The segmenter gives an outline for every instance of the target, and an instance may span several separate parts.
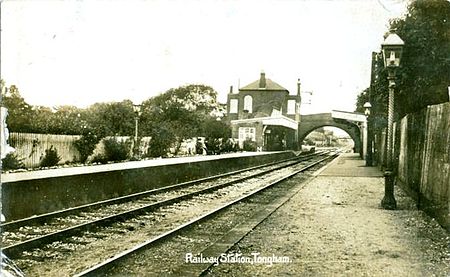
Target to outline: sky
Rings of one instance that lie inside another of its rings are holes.
[[[390,18],[402,16],[406,12],[407,0],[285,0],[233,1],[229,0],[139,1],[128,0],[118,1],[34,1],[4,0],[1,4],[1,77],[8,86],[15,84],[28,104],[52,107],[63,105],[86,107],[97,102],[121,101],[127,98],[137,103],[176,87],[189,84],[204,84],[213,87],[218,93],[220,102],[225,103],[231,85],[235,90],[258,79],[262,70],[267,77],[295,94],[299,77],[303,91],[313,93],[303,95],[302,114],[339,110],[350,111],[355,110],[356,96],[370,84],[371,51],[379,51]]]

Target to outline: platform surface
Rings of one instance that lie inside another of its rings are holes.
[[[241,240],[235,248],[240,250],[242,256],[251,256],[253,252],[265,257],[289,257],[289,263],[257,264],[244,263],[240,264],[222,264],[213,268],[208,276],[384,276],[450,276],[450,235],[430,217],[416,208],[415,202],[399,188],[395,187],[395,195],[398,205],[398,210],[384,210],[379,206],[384,194],[384,179],[376,167],[365,167],[365,162],[355,154],[346,153],[336,159],[306,184],[301,182],[297,184],[298,192],[287,202],[259,225],[249,234]]]
[[[365,165],[365,161],[361,159],[357,153],[346,153],[341,155],[338,159],[336,159],[324,170],[319,175],[328,176],[353,177],[383,177],[383,172],[379,171],[377,167],[369,167]]]
[[[138,161],[130,161],[99,165],[90,165],[78,166],[64,167],[52,169],[41,170],[1,174],[1,182],[7,183],[7,182],[28,180],[32,179],[47,178],[65,176],[102,172],[122,170],[158,166],[177,164],[199,162],[206,161],[229,158],[254,156],[272,154],[277,152],[239,152],[237,153],[229,153],[218,155],[200,155],[183,157],[167,158],[160,158]]]

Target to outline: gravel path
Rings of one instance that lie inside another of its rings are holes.
[[[450,235],[434,221],[422,212],[417,210],[413,201],[397,188],[395,192],[399,210],[389,211],[380,208],[379,204],[384,194],[384,178],[334,176],[326,174],[319,176],[310,182],[295,196],[243,239],[232,251],[246,257],[252,257],[256,251],[262,257],[289,257],[290,263],[269,263],[267,258],[265,263],[225,263],[213,267],[207,275],[214,276],[450,276]]]

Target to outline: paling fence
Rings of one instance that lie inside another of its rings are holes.
[[[80,135],[58,135],[46,134],[24,133],[17,133],[13,132],[9,134],[8,143],[15,149],[14,153],[20,161],[21,160],[25,167],[29,168],[38,167],[45,154],[45,150],[52,148],[56,150],[61,159],[58,164],[78,162],[80,155],[74,144],[74,142],[80,138]],[[195,155],[196,149],[197,138],[184,140],[179,148],[180,149],[171,148],[170,151],[172,154],[177,150],[177,155]],[[138,147],[139,149],[140,157],[144,157],[148,150],[151,138],[149,137],[141,137]],[[99,143],[97,145],[93,153],[88,159],[90,162],[94,156],[104,153],[104,147],[103,140],[111,138],[112,137],[106,137]],[[124,136],[116,136],[115,139],[119,142],[123,142],[129,140],[132,142],[130,149],[130,154],[131,156],[134,141],[134,137]]]
[[[52,148],[57,150],[58,155],[61,157],[60,164],[61,164],[78,160],[79,154],[73,143],[80,138],[80,136],[72,135],[55,135],[45,134],[23,133],[10,133],[8,143],[15,149],[15,153],[18,159],[20,159],[26,167],[37,167],[40,161],[45,154],[45,150]]]
[[[397,174],[397,183],[409,191],[411,195],[415,198],[420,208],[435,216],[442,225],[450,231],[450,118],[450,102],[429,106],[414,113],[408,114],[396,123],[394,135],[395,142],[393,152],[394,163]],[[381,166],[385,165],[385,136],[381,134],[378,144],[378,157]]]
[[[404,117],[398,124],[400,136],[398,170],[398,181],[412,191],[418,201],[419,207],[431,213],[450,231],[450,118],[450,102],[431,106],[424,109]]]

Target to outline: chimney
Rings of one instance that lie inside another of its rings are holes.
[[[298,78],[297,87],[297,95],[301,95],[301,90],[300,89],[301,85],[300,78]]]
[[[232,94],[233,92],[233,86],[230,86],[230,92],[228,93]]]
[[[266,88],[266,80],[264,71],[262,71],[261,74],[259,82],[259,86],[260,90],[262,88]]]

